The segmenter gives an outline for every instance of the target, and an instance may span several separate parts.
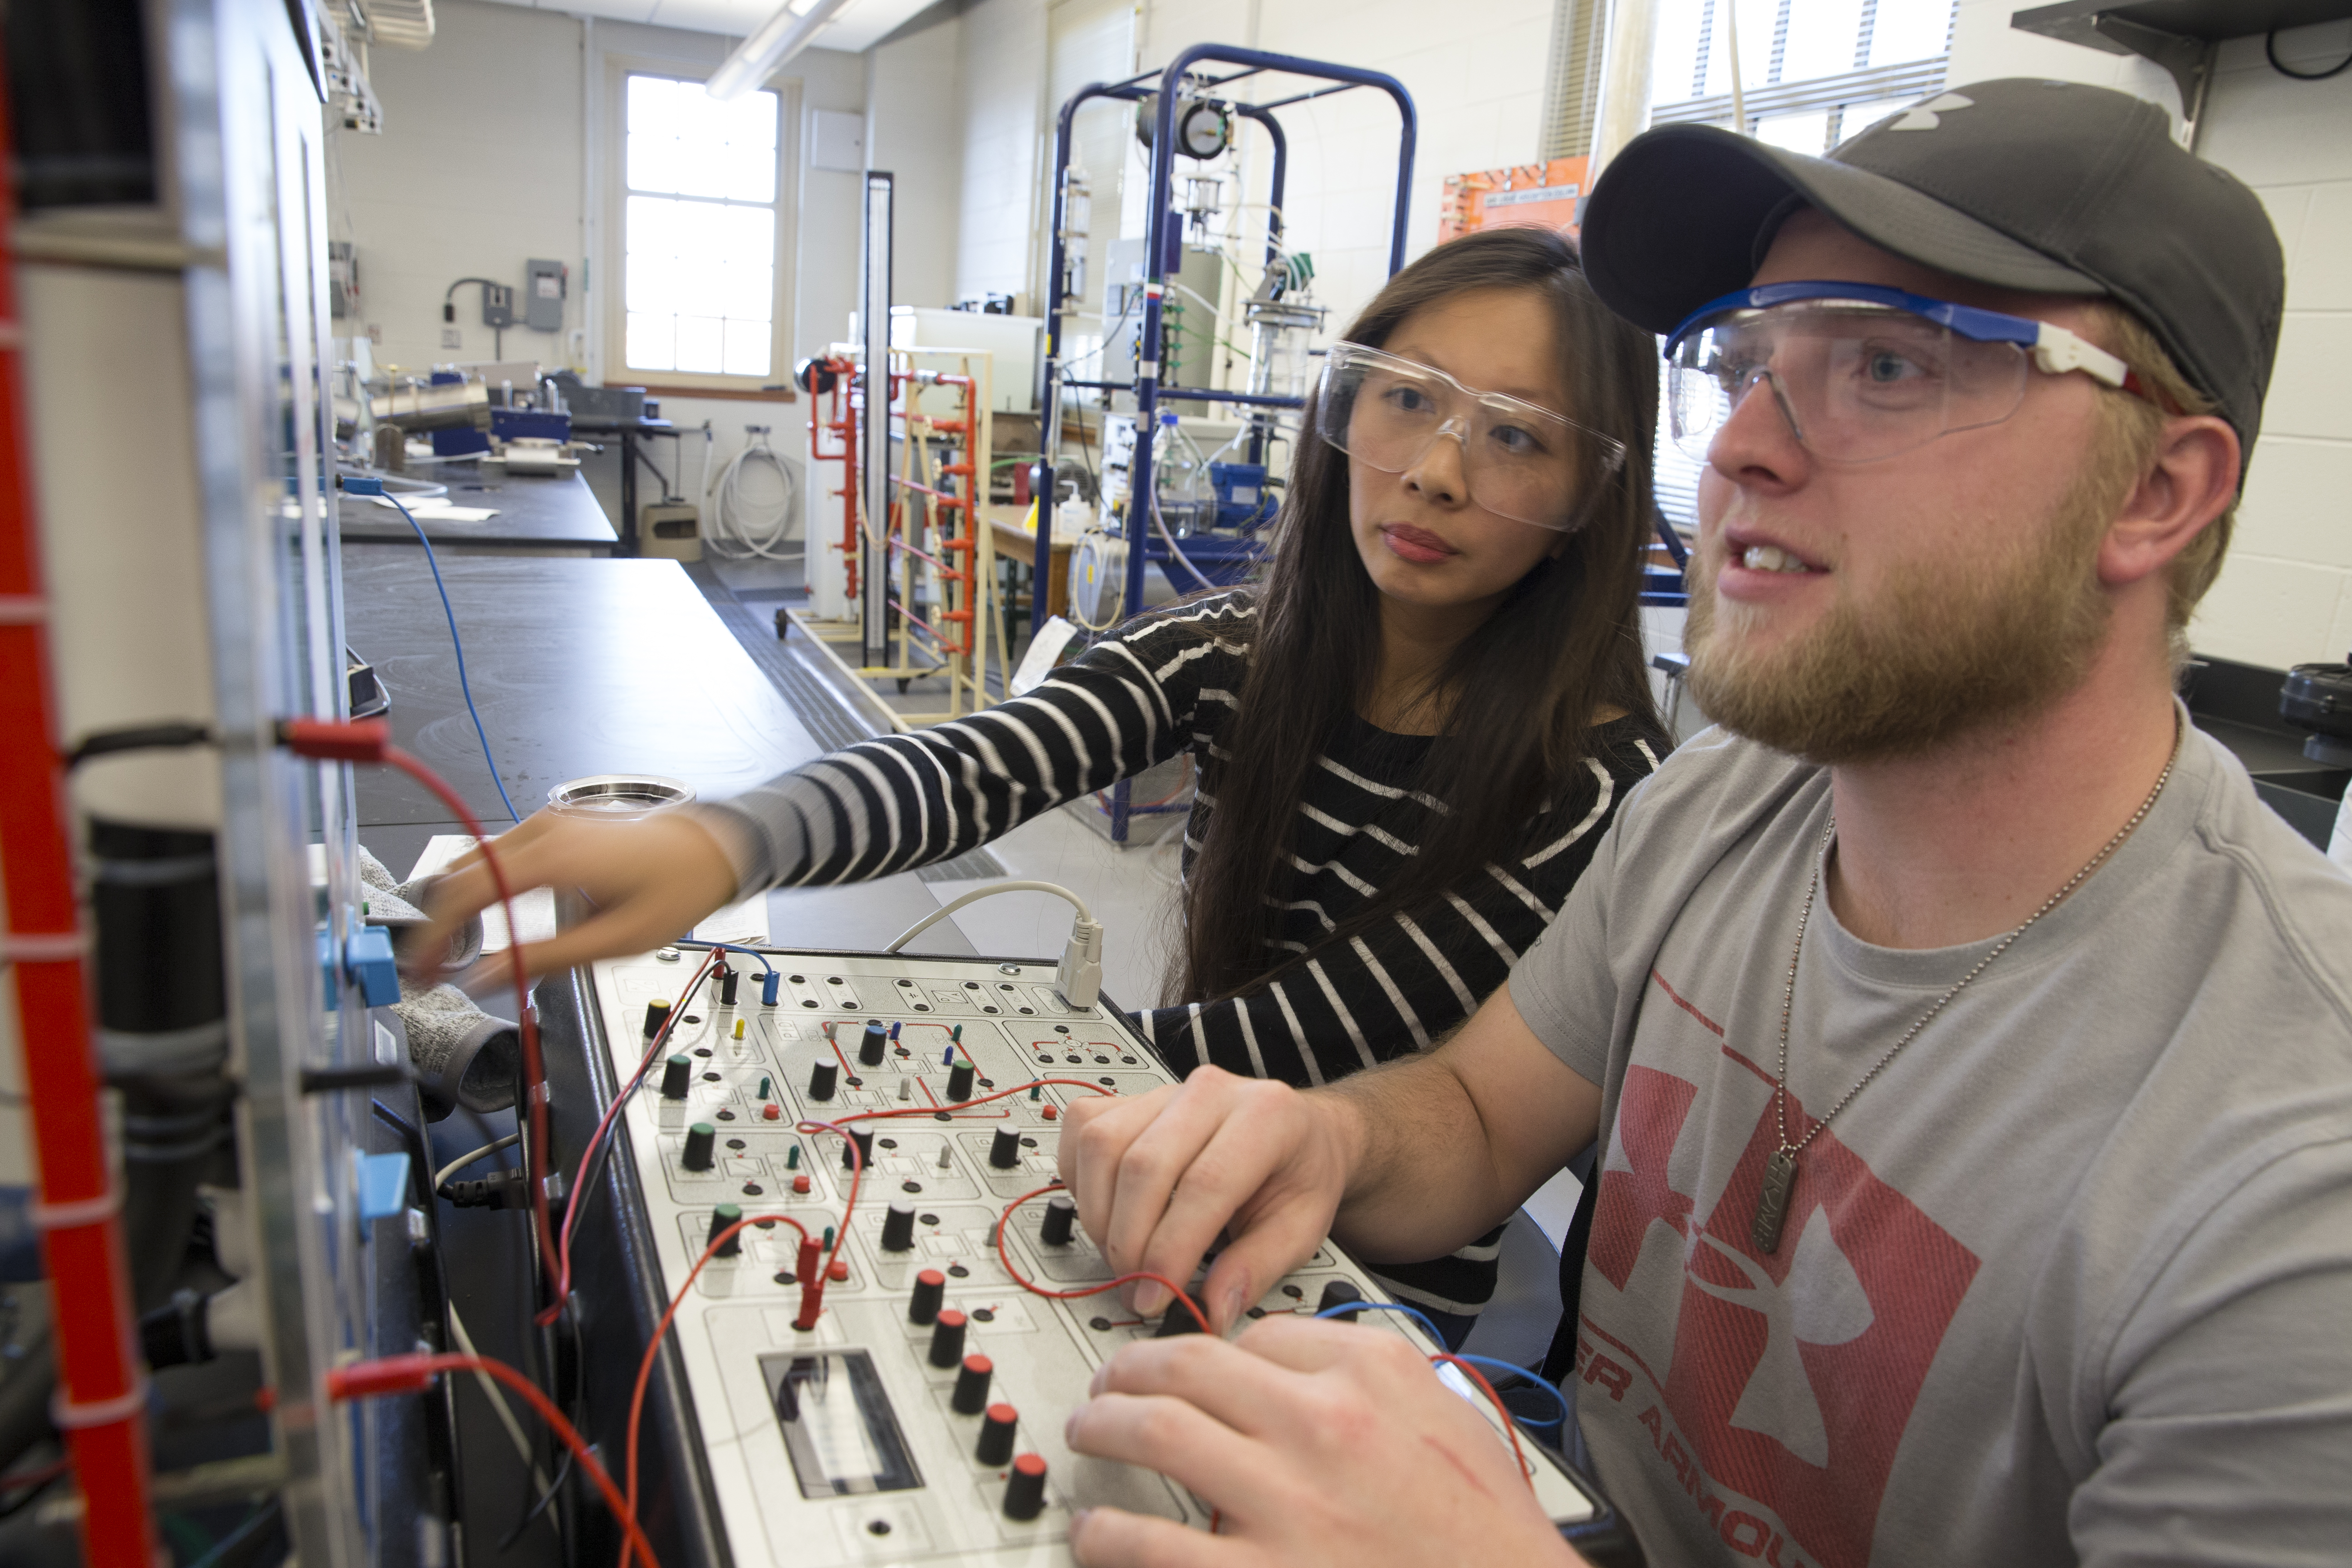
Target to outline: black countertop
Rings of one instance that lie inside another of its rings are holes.
[[[554,477],[506,476],[496,464],[443,463],[412,472],[409,477],[446,483],[452,505],[495,508],[496,515],[477,523],[418,517],[437,554],[530,553],[610,555],[618,544],[615,531],[587,484],[576,470]],[[344,496],[339,506],[339,535],[348,543],[362,542],[415,546],[415,533],[400,514],[364,497]]]

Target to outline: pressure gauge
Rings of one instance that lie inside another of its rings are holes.
[[[1231,143],[1233,128],[1231,113],[1223,107],[1198,98],[1180,98],[1174,117],[1176,151],[1196,160],[1210,160],[1225,151]],[[1150,146],[1156,124],[1157,95],[1139,102],[1136,122],[1138,140],[1147,147]]]

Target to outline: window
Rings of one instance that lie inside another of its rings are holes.
[[[1731,37],[1736,25],[1744,130],[1764,142],[1812,156],[1944,86],[1956,0],[1658,0],[1656,52],[1654,58],[1652,124],[1696,122],[1732,125]],[[1670,438],[1662,400],[1654,464],[1657,503],[1668,518],[1686,531],[1695,525],[1699,468]]]
[[[631,72],[624,80],[620,248],[623,286],[620,368],[629,377],[736,378],[768,383],[784,354],[778,337],[780,108],[778,93],[763,89],[724,103],[709,97],[700,82]]]

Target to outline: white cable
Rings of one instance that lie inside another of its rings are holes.
[[[745,445],[705,488],[705,500],[710,503],[711,518],[704,541],[716,553],[731,559],[802,560],[806,550],[783,550],[799,508],[799,479],[789,461],[770,445],[765,431],[747,436]],[[747,464],[757,458],[772,464],[783,482],[783,495],[765,515],[741,493],[741,477]]]
[[[530,1470],[535,1489],[540,1491],[547,1490],[547,1479],[533,1452],[530,1442],[499,1384],[485,1373],[476,1369],[474,1375],[491,1402],[495,1413],[509,1435],[520,1457]],[[468,1356],[478,1355],[453,1300],[447,1307],[451,1336],[460,1351]]]
[[[1069,902],[1076,911],[1069,939],[1057,968],[1055,987],[1064,1001],[1076,1009],[1093,1007],[1100,994],[1103,929],[1078,895],[1059,885],[1035,880],[1020,879],[996,883],[960,896],[905,931],[884,950],[893,953],[929,927],[978,900],[1003,893],[1028,890],[1050,893]]]
[[[441,1169],[435,1176],[434,1184],[436,1191],[457,1172],[491,1154],[516,1144],[520,1137],[519,1132],[504,1136],[459,1158]]]

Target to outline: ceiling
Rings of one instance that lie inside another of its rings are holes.
[[[729,36],[738,40],[756,29],[773,14],[780,0],[494,0],[499,3],[572,15],[660,26]],[[866,50],[931,4],[933,0],[852,0],[819,30],[810,47],[853,52]],[[804,11],[811,0],[793,0],[793,10]]]

